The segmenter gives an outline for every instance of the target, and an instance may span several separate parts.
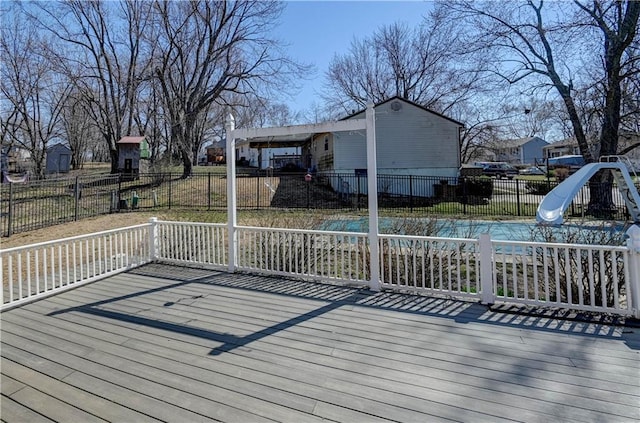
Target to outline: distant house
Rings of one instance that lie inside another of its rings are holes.
[[[129,136],[123,138],[117,142],[118,150],[118,172],[129,175],[137,175],[148,171],[147,160],[150,156],[149,148],[144,136]]]
[[[51,146],[46,149],[46,163],[45,172],[46,174],[63,173],[68,173],[70,170],[72,152],[70,148],[60,143],[58,143]]]
[[[625,156],[634,161],[640,161],[640,134],[627,131],[620,131],[618,145],[618,153],[623,152]],[[581,153],[577,141],[573,137],[547,145],[544,149],[545,158],[550,158],[568,155],[581,155]],[[599,152],[599,143],[595,142],[590,144],[591,151]]]
[[[568,139],[549,144],[543,148],[544,159],[570,155],[581,155],[576,139]]]
[[[460,165],[460,131],[464,124],[399,97],[395,97],[374,106],[376,114],[376,132],[377,166],[379,174],[445,176],[457,176]],[[308,155],[309,165],[319,171],[328,171],[340,173],[364,173],[367,167],[366,148],[366,135],[362,132],[341,132],[338,133],[315,134],[310,143],[306,144],[303,155]],[[345,119],[365,119],[365,109],[346,117]]]
[[[513,165],[520,164],[535,164],[543,161],[545,157],[544,152],[544,148],[550,144],[548,142],[538,137],[529,137],[504,141],[493,149],[496,161],[506,162]]]
[[[260,169],[275,168],[279,165],[280,161],[278,158],[284,156],[300,156],[299,146],[310,139],[307,133],[302,142],[294,142],[294,137],[288,137],[275,139],[269,138],[256,138],[248,140],[238,140],[235,145],[237,161],[241,164],[253,167]]]
[[[379,175],[415,175],[442,177],[457,177],[460,166],[460,133],[464,125],[460,122],[399,97],[394,97],[374,106],[376,123],[377,170]],[[337,191],[343,190],[347,175],[367,175],[366,135],[363,131],[333,133],[314,134],[310,142],[305,144],[302,156],[306,158],[307,166],[320,172],[331,172],[345,175],[344,180],[332,184]],[[381,186],[378,190],[392,194],[408,194],[411,188],[408,183],[399,183],[392,186]],[[365,109],[344,118],[347,119],[365,119]],[[429,187],[429,192],[413,193],[414,195],[431,196],[433,187]],[[359,187],[359,192],[363,192],[363,187]]]

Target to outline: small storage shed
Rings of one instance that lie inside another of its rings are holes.
[[[146,160],[140,160],[143,159],[148,159],[150,156],[149,148],[144,136],[128,136],[120,139],[117,144],[118,148],[118,172],[129,175],[138,175],[139,173],[147,171],[146,166]]]
[[[61,173],[68,173],[70,169],[72,152],[70,148],[60,143],[57,143],[47,148],[46,153],[46,165],[45,170],[46,174]]]

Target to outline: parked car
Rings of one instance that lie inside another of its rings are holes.
[[[522,169],[518,172],[523,175],[544,175],[545,173],[546,172],[538,167],[532,166],[534,167],[530,167],[523,169]]]
[[[508,164],[504,162],[478,162],[474,164],[482,167],[482,171],[483,175],[488,176],[495,176],[496,178],[500,178],[504,177],[509,179],[513,179],[518,174],[518,170]]]

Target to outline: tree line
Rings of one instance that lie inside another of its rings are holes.
[[[368,101],[380,102],[396,95],[466,123],[460,147],[463,162],[468,161],[500,139],[554,134],[575,139],[586,161],[596,161],[602,155],[625,153],[618,147],[621,133],[640,133],[640,44],[638,33],[640,2],[629,0],[593,0],[562,2],[535,0],[492,1],[452,0],[425,3],[423,22],[415,28],[396,21],[354,38],[345,54],[335,55],[324,73],[324,89],[311,110],[291,111],[283,102],[312,71],[312,66],[290,59],[284,46],[273,34],[286,3],[275,1],[193,1],[189,2],[120,0],[116,2],[68,0],[47,2],[5,2],[0,5],[3,14],[0,52],[3,58],[1,89],[0,135],[3,145],[18,144],[32,153],[36,173],[42,175],[45,145],[62,139],[73,149],[73,166],[80,166],[90,150],[94,159],[109,159],[114,173],[117,169],[117,141],[124,135],[146,134],[154,163],[173,156],[182,163],[184,176],[189,176],[203,141],[221,137],[225,110],[233,109],[240,127],[315,122],[338,118],[364,107]],[[595,179],[600,185],[612,182],[605,172]]]

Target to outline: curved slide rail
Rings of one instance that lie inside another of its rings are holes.
[[[626,166],[620,162],[601,162],[597,163],[591,163],[584,166],[561,183],[546,195],[538,206],[536,216],[538,223],[556,225],[562,224],[563,220],[563,215],[571,203],[573,199],[594,174],[603,169],[611,169],[633,220],[636,222],[640,222],[640,197],[636,189]]]

